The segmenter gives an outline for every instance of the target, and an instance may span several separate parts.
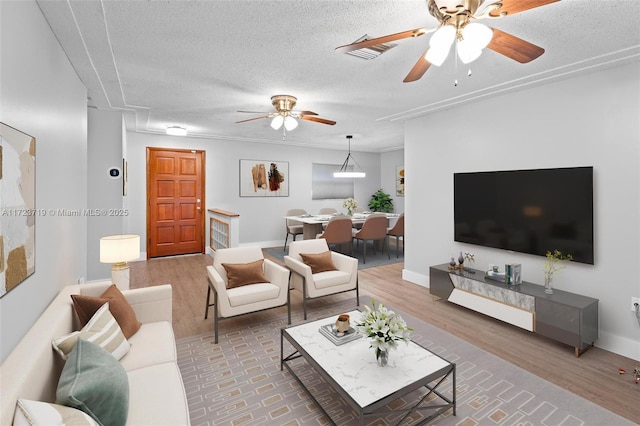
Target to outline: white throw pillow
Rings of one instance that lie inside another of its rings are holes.
[[[112,354],[118,360],[122,358],[130,349],[130,345],[117,322],[109,310],[109,302],[100,307],[86,325],[80,330],[51,341],[54,348],[66,361],[68,355],[74,347],[80,337],[96,344]]]
[[[17,403],[17,407],[14,415],[13,426],[28,426],[41,425],[58,426],[67,425],[80,426],[84,425],[91,426],[100,426],[92,417],[80,410],[74,408],[56,404],[24,399],[18,399]]]

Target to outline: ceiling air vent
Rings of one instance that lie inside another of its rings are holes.
[[[381,43],[369,47],[355,50],[346,53],[346,54],[369,60],[375,58],[379,56],[390,49],[396,46],[398,44],[385,43]],[[352,43],[357,43],[371,39],[367,34]]]

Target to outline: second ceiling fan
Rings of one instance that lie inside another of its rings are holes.
[[[335,121],[330,120],[318,117],[317,113],[310,111],[297,111],[293,110],[297,101],[296,97],[289,95],[276,95],[271,97],[272,104],[276,111],[271,113],[251,111],[237,111],[241,113],[245,113],[264,114],[260,116],[238,121],[235,123],[241,123],[261,119],[272,118],[271,125],[273,129],[277,130],[283,127],[283,131],[289,131],[295,129],[298,125],[297,119],[305,120],[330,125],[336,125]]]
[[[429,13],[439,21],[439,25],[434,29],[420,28],[362,41],[338,47],[337,51],[345,53],[394,41],[434,33],[431,37],[428,50],[418,60],[403,81],[412,82],[420,79],[431,65],[441,65],[447,57],[454,41],[458,56],[463,63],[469,63],[478,58],[485,47],[521,63],[530,62],[544,53],[544,49],[510,34],[473,21],[488,18],[500,18],[541,6],[556,2],[561,0],[505,0],[490,2],[478,13],[479,8],[486,1],[482,0],[426,0]]]

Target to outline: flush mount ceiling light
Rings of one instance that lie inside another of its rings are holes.
[[[166,134],[176,136],[185,136],[187,135],[187,131],[185,128],[177,126],[171,126],[166,128]]]
[[[351,154],[350,150],[350,146],[352,135],[347,135],[346,137],[349,143],[348,147],[349,147],[347,156],[339,171],[333,173],[333,176],[337,178],[365,178],[366,174],[361,168],[360,166]],[[351,158],[361,171],[355,170],[355,166],[353,170],[349,170],[349,161]]]

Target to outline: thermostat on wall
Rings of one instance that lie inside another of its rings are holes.
[[[121,169],[118,167],[110,167],[108,170],[109,177],[113,179],[117,179],[120,177],[121,173]]]

